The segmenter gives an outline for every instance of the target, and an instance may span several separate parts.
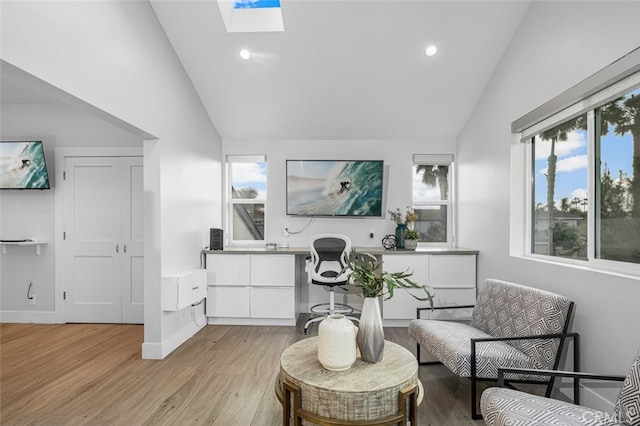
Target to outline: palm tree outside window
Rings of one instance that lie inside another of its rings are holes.
[[[584,99],[584,104],[590,106],[577,113],[567,114],[563,112],[549,118],[550,124],[530,138],[532,149],[531,173],[533,181],[531,239],[531,253],[587,261],[610,261],[640,264],[640,72],[627,78],[628,84],[622,83]]]
[[[412,206],[419,217],[415,223],[415,228],[421,235],[419,241],[425,243],[453,244],[453,228],[452,224],[453,210],[452,196],[450,192],[453,173],[453,155],[415,154],[413,158],[413,199]]]

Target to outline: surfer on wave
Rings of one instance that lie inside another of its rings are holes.
[[[347,191],[351,188],[352,184],[351,182],[347,181],[341,181],[340,184],[341,187],[340,188],[339,193],[344,193],[342,192]]]

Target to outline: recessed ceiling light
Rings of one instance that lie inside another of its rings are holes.
[[[251,58],[251,53],[250,51],[246,49],[242,49],[240,52],[240,57],[243,59],[247,60]]]
[[[430,57],[435,55],[436,54],[438,49],[437,48],[435,45],[429,45],[425,50],[425,54]]]

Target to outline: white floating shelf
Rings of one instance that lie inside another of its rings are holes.
[[[35,246],[35,253],[38,257],[41,253],[40,246],[49,243],[45,240],[39,240],[32,239],[28,240],[17,241],[19,240],[11,241],[0,241],[1,249],[1,253],[5,256],[7,253],[7,246]]]

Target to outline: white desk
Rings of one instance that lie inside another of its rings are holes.
[[[326,292],[320,286],[308,286],[304,269],[304,258],[310,254],[307,247],[295,247],[283,249],[269,249],[262,247],[228,247],[220,251],[206,251],[206,264],[208,272],[208,283],[206,315],[210,324],[278,325],[295,326],[299,313],[308,311],[308,307],[327,300]],[[366,247],[355,250],[382,256],[384,269],[395,271],[413,270],[415,282],[428,286],[435,295],[435,305],[471,305],[475,302],[476,288],[476,262],[477,250],[458,248],[443,248],[408,250],[388,250]],[[400,291],[383,304],[383,318],[385,326],[405,326],[416,316],[416,308],[425,304]],[[424,315],[436,315],[445,318],[449,315],[468,317],[469,312],[438,311]],[[357,305],[362,300],[355,294],[348,294],[348,303]]]

